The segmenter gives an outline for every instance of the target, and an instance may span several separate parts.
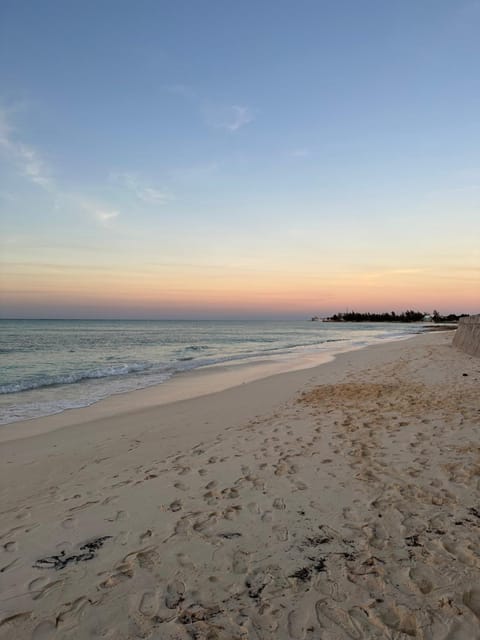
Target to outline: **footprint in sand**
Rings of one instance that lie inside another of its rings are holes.
[[[89,607],[90,603],[87,597],[82,596],[71,602],[65,603],[61,608],[59,612],[57,612],[55,622],[56,628],[62,629],[67,628],[77,627],[80,617],[84,614],[85,609]]]
[[[220,495],[218,492],[214,491],[208,491],[203,495],[203,499],[207,504],[211,506],[218,502],[220,499]]]
[[[129,480],[120,481],[116,483],[112,484],[110,488],[114,489],[115,488],[119,488],[121,487],[132,483],[132,480],[128,479]]]
[[[255,478],[251,480],[253,483],[253,485],[256,490],[263,491],[265,490],[265,481],[259,478]]]
[[[236,574],[243,574],[247,573],[249,565],[248,559],[250,554],[246,552],[241,550],[236,550],[233,556],[232,571]]]
[[[205,450],[200,447],[202,446],[198,446],[193,448],[191,453],[198,456],[203,454],[204,452],[205,454]]]
[[[180,467],[178,471],[178,475],[181,476],[187,475],[189,472],[190,474],[191,468],[187,466],[185,467]]]
[[[185,588],[185,584],[180,580],[175,580],[167,586],[165,594],[165,604],[168,609],[174,609],[178,607],[180,603],[184,601]]]
[[[301,481],[296,481],[295,483],[294,481],[294,486],[299,490],[306,490],[308,487],[309,486],[305,483]]]
[[[12,553],[18,550],[18,542],[16,541],[9,541],[3,545],[4,550],[9,553]]]
[[[168,509],[173,512],[176,512],[181,510],[182,508],[182,503],[179,499],[175,500],[169,505]]]
[[[409,579],[413,582],[415,586],[421,593],[425,595],[431,592],[434,587],[433,577],[426,567],[420,564],[417,565],[417,566],[409,570]]]
[[[360,631],[360,635],[362,639],[375,640],[385,640],[386,635],[383,631],[372,625],[367,611],[361,607],[357,606],[349,610],[348,614],[353,623]],[[387,637],[398,637],[393,635]]]
[[[362,640],[363,636],[349,613],[338,607],[331,606],[324,600],[320,600],[315,604],[315,608],[317,619],[322,628],[325,628],[329,630],[335,630],[338,634],[338,629],[342,630],[346,637],[355,640]]]
[[[275,472],[274,472],[276,476],[282,476],[287,474],[288,472],[288,467],[286,463],[282,461],[276,464]]]
[[[388,541],[388,535],[384,527],[380,525],[375,523],[372,527],[367,529],[367,533],[369,534],[368,542],[370,546],[376,549],[380,550],[384,549]]]
[[[160,563],[160,558],[155,546],[151,546],[127,554],[119,564],[115,567],[115,571],[100,583],[100,587],[106,589],[111,588],[124,581],[133,577],[135,572],[135,564],[142,569],[147,569],[151,570]]]
[[[31,581],[28,586],[28,590],[31,595],[33,600],[38,600],[48,595],[53,591],[59,588],[63,585],[64,580],[58,580],[52,581],[45,577],[40,577]]]
[[[193,529],[193,527],[190,516],[185,516],[180,518],[175,525],[174,531],[173,535],[178,535],[191,536]]]
[[[480,588],[473,588],[473,589],[464,593],[463,598],[463,602],[474,614],[480,621]]]
[[[78,521],[77,518],[65,518],[65,519],[62,523],[62,527],[65,529],[73,529],[78,525]]]
[[[102,589],[109,589],[114,587],[126,580],[133,577],[134,573],[132,564],[128,563],[122,563],[116,566],[116,571],[110,575],[98,585]]]
[[[140,568],[145,569],[152,569],[160,563],[160,556],[158,552],[156,546],[152,546],[140,551],[135,553],[137,562]]]
[[[228,499],[235,499],[239,497],[239,490],[233,487],[231,488],[227,488],[222,491],[222,496]]]
[[[238,516],[240,511],[242,510],[242,506],[240,505],[233,505],[229,507],[222,512],[222,517],[225,519],[229,520],[233,520]]]
[[[110,517],[104,519],[107,521],[110,522],[115,522],[127,519],[129,517],[129,513],[126,511],[122,510],[118,510],[115,514]]]
[[[274,633],[279,629],[279,624],[276,612],[272,613],[263,606],[260,614],[249,614],[249,619],[246,626],[251,625],[254,631],[253,637],[258,638],[275,638]]]
[[[288,618],[288,630],[290,638],[294,640],[303,640],[306,636],[307,628],[309,628],[310,624],[308,612],[296,609],[289,613]]]
[[[259,568],[255,570],[246,578],[245,582],[248,592],[249,597],[258,600],[262,595],[267,586],[271,584],[274,579],[274,575],[278,577],[278,567],[269,567],[267,568]]]
[[[179,481],[179,482],[174,483],[174,487],[177,489],[184,491],[188,490],[190,488],[184,483]]]
[[[205,535],[209,535],[209,529],[217,524],[220,515],[216,512],[212,512],[207,516],[202,519],[199,519],[193,523],[193,530],[200,533],[205,533]]]
[[[147,591],[142,595],[138,609],[141,614],[147,617],[152,617],[156,614],[159,607],[159,603],[158,594],[153,591]]]
[[[94,501],[88,501],[85,503],[81,505],[79,505],[75,507],[70,508],[69,511],[71,513],[83,510],[94,505],[99,503],[101,501],[97,500],[92,500]]]
[[[32,633],[31,640],[50,640],[55,637],[56,631],[56,627],[53,621],[48,620],[44,620],[37,625],[34,629]]]
[[[289,535],[287,527],[279,525],[273,526],[273,530],[278,541],[287,541],[289,537]]]
[[[20,520],[30,519],[31,518],[31,514],[29,508],[24,509],[26,510],[20,511],[16,514],[15,519]]]
[[[480,637],[478,634],[478,626],[473,627],[466,620],[462,621],[455,620],[449,623],[449,628],[447,634],[442,636],[442,640],[478,640]]]
[[[196,565],[195,565],[187,554],[183,553],[177,553],[176,558],[177,556],[177,561],[180,566],[192,571],[196,569]]]
[[[128,531],[120,531],[116,537],[115,538],[115,542],[123,546],[127,544],[128,541],[130,536],[130,532]]]
[[[417,620],[415,612],[409,610],[403,606],[392,604],[381,603],[378,609],[372,612],[373,617],[379,624],[383,624],[390,632],[399,632],[408,636],[418,637],[418,630]]]
[[[467,547],[462,547],[452,542],[444,541],[442,544],[443,548],[460,562],[468,566],[474,567],[478,567],[479,563],[478,559],[474,553]]]
[[[320,573],[314,581],[313,585],[316,591],[317,591],[322,595],[336,602],[343,602],[346,598],[346,596],[337,583],[328,579],[325,573]]]
[[[152,537],[153,533],[151,529],[147,529],[147,530],[143,532],[139,535],[139,539],[141,542]]]
[[[4,573],[8,571],[18,564],[19,560],[20,559],[16,558],[15,559],[5,565],[1,565],[0,568],[0,573]]]

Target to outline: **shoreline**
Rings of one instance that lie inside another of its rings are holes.
[[[0,488],[2,511],[0,566],[3,584],[0,599],[0,640],[22,639],[83,640],[98,637],[132,640],[138,638],[244,640],[312,640],[319,637],[352,638],[418,637],[424,640],[477,639],[480,616],[480,549],[478,545],[480,486],[480,360],[453,348],[451,333],[436,332],[347,352],[318,367],[274,375],[211,394],[122,413],[3,443]]]
[[[428,328],[426,331],[382,340],[371,344],[344,348],[334,347],[330,350],[291,355],[274,359],[269,358],[225,363],[218,363],[176,374],[166,381],[141,388],[112,394],[81,407],[69,408],[50,414],[11,422],[0,425],[0,443],[32,436],[63,428],[93,421],[104,418],[111,418],[143,408],[150,408],[212,394],[269,377],[318,367],[334,360],[343,354],[391,343],[401,342],[432,331]]]

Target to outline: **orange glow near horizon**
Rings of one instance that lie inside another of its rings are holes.
[[[63,307],[67,316],[114,317],[230,316],[308,316],[314,314],[326,315],[349,309],[378,311],[415,309],[430,312],[436,307],[441,313],[478,311],[480,296],[476,272],[448,273],[433,273],[427,270],[386,270],[313,274],[299,269],[294,273],[281,269],[265,272],[239,268],[219,269],[215,271],[188,267],[181,269],[150,270],[88,269],[72,268],[54,268],[50,267],[33,271],[28,267],[19,267],[3,274],[3,304],[21,316],[44,317],[50,308],[57,317]]]

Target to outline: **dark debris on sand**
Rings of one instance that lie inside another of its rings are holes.
[[[79,549],[80,553],[69,555],[67,556],[64,550],[58,554],[39,559],[34,563],[33,567],[40,569],[52,569],[59,570],[63,569],[72,563],[77,563],[91,560],[96,556],[96,552],[103,546],[106,540],[112,538],[112,536],[102,536],[94,539],[82,545]]]

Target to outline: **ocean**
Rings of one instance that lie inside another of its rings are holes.
[[[0,320],[0,424],[54,414],[68,409],[86,406],[109,396],[162,383],[181,372],[222,363],[239,363],[257,360],[290,359],[307,354],[330,353],[352,349],[387,340],[401,339],[422,329],[417,324],[400,324],[328,323],[305,321],[178,321]]]

